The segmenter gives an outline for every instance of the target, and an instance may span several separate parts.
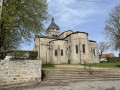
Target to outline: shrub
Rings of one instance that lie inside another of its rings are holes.
[[[32,50],[30,53],[29,51],[29,55],[28,59],[36,60],[38,55],[38,52],[36,51],[33,52]]]
[[[36,51],[30,51],[16,50],[11,50],[7,51],[4,51],[0,52],[0,57],[1,55],[0,59],[4,59],[6,55],[9,55],[14,57],[10,60],[36,60],[38,55],[38,52]],[[3,57],[3,55],[4,55],[4,56]]]
[[[108,63],[115,63],[120,62],[120,57],[108,57],[106,58]]]
[[[4,59],[6,55],[6,52],[0,51],[0,59]]]

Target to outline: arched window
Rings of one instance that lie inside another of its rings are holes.
[[[54,35],[53,36],[54,38]]]
[[[61,49],[61,56],[63,56],[63,49]]]
[[[83,53],[85,53],[85,44],[83,44]]]
[[[78,45],[76,45],[76,52],[78,55]]]
[[[57,50],[55,50],[55,56],[57,56]]]

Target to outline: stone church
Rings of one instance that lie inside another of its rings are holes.
[[[74,32],[71,30],[66,31],[60,34],[60,30],[59,26],[55,24],[54,19],[53,17],[51,23],[49,26],[47,30],[47,32],[46,36],[38,35],[35,36],[34,46],[34,50],[37,51],[38,51],[38,59],[42,60],[42,63],[45,64],[51,63],[52,64],[68,63],[75,64],[83,63],[83,60],[87,62],[88,63],[98,63],[99,61],[99,55],[96,41],[90,40],[88,40],[88,33],[84,32],[79,32],[81,31]]]

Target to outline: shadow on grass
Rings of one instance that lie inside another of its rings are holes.
[[[116,65],[116,67],[120,68],[120,65]]]

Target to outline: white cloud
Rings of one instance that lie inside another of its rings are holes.
[[[56,22],[61,28],[66,27],[66,28],[64,29],[68,29],[67,27],[72,28],[70,29],[74,28],[79,25],[80,26],[82,24],[86,24],[86,23],[94,21],[97,18],[92,18],[98,16],[103,15],[106,13],[109,8],[105,4],[93,3],[87,2],[76,0],[48,0],[49,9],[51,14],[55,19]],[[98,0],[93,0],[96,1]]]
[[[119,5],[120,1],[120,0],[47,0],[48,2],[49,8],[49,12],[50,12],[52,16],[54,16],[56,24],[60,25],[61,31],[70,30],[70,29],[74,31],[79,30],[81,30],[81,26],[82,27],[82,31],[85,31],[90,34],[88,35],[90,36],[89,39],[92,39],[96,41],[103,41],[104,38],[103,34],[100,34],[101,30],[103,30],[104,24],[103,24],[106,18],[111,11],[117,4],[105,4],[100,3],[86,2],[86,1],[109,2],[114,2],[112,3],[118,2]],[[24,45],[23,51],[24,49],[28,50],[32,50],[34,46],[34,41],[33,39],[31,46],[27,46],[26,48]],[[90,27],[89,25],[90,23]],[[102,19],[104,20],[101,20]],[[50,22],[49,23],[50,25]]]

